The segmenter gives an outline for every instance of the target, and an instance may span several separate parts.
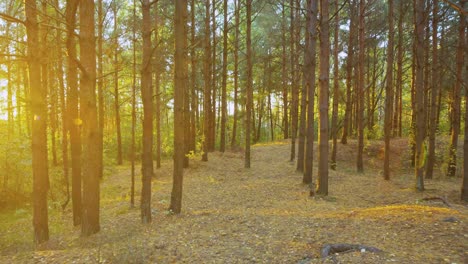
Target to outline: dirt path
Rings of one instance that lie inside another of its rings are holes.
[[[79,238],[79,228],[70,227],[70,212],[51,214],[52,240],[39,251],[32,251],[29,242],[31,230],[27,227],[17,231],[27,237],[8,243],[9,236],[0,237],[0,245],[9,245],[0,252],[0,262],[87,263],[93,262],[110,263],[329,263],[336,261],[343,263],[466,263],[468,256],[467,206],[454,204],[451,209],[438,202],[424,202],[420,199],[427,196],[448,196],[457,191],[459,181],[431,181],[426,183],[430,190],[424,193],[416,193],[411,187],[411,176],[398,175],[390,182],[384,182],[376,171],[369,170],[366,174],[354,174],[346,149],[342,149],[340,168],[337,172],[330,172],[330,196],[323,198],[309,198],[309,188],[301,184],[302,175],[295,172],[295,165],[287,161],[289,146],[282,143],[272,145],[253,147],[252,169],[244,169],[242,153],[210,153],[208,164],[192,159],[190,168],[186,170],[184,182],[183,214],[176,216],[167,212],[171,188],[171,165],[169,161],[164,162],[153,183],[153,223],[144,227],[139,222],[139,209],[128,209],[128,187],[129,178],[128,167],[119,168],[119,172],[106,178],[102,188],[102,232],[89,238]],[[320,247],[329,243],[351,243],[368,245],[382,249],[385,253],[379,254],[362,252],[344,254],[325,260],[319,258]],[[19,222],[29,226],[30,217],[26,216]],[[444,222],[447,217],[452,217],[456,222]],[[1,228],[9,227],[6,222]]]

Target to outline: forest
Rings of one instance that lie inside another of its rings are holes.
[[[0,137],[0,257],[2,263],[382,263],[465,263],[468,258],[468,38],[468,0],[203,0],[7,0],[0,2]]]

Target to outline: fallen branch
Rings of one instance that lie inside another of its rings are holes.
[[[451,207],[452,207],[445,198],[436,196],[432,197],[426,197],[421,200],[425,200],[423,201],[439,200],[442,201],[446,206]]]
[[[327,244],[322,248],[321,253],[321,258],[325,258],[336,253],[341,253],[345,252],[346,253],[354,251],[364,251],[376,253],[382,252],[383,251],[377,248],[363,245],[355,244]]]

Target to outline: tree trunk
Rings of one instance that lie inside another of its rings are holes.
[[[151,25],[150,8],[151,8],[149,0],[142,0],[142,11],[143,15],[142,28],[143,45],[142,62],[141,91],[143,106],[143,136],[142,141],[143,145],[142,150],[142,181],[141,204],[141,217],[142,223],[150,223],[152,218],[151,213],[151,179],[153,176],[153,152],[152,154],[153,136],[152,130],[153,128],[153,93],[151,85],[152,79],[151,50]]]
[[[132,108],[131,117],[132,115],[131,124],[131,147],[130,151],[131,159],[131,199],[130,204],[133,209],[135,202],[135,168],[136,154],[135,156],[136,148],[136,144],[135,140],[136,136],[135,130],[136,132],[136,83],[137,79],[136,72],[136,20],[136,0],[134,0],[133,3],[132,38],[132,96],[131,100]]]
[[[195,39],[195,31],[196,27],[195,22],[195,14],[196,10],[195,3],[196,0],[191,0],[191,28],[190,26],[191,33],[191,42],[190,40],[191,48],[190,52],[191,66],[191,88],[190,93],[191,97],[190,126],[191,124],[190,132],[191,130],[189,144],[190,142],[189,150],[196,152],[196,147],[197,127],[199,127],[197,116],[198,103],[197,86],[197,72],[196,49],[197,43]]]
[[[161,168],[161,121],[162,123],[161,116],[161,94],[162,92],[160,88],[160,77],[161,73],[160,66],[160,59],[155,59],[154,71],[155,79],[155,118],[156,140],[156,151],[155,155],[156,163],[156,167],[157,169]],[[160,17],[158,13],[159,12],[158,7],[158,2],[154,2],[154,25],[155,37],[154,41],[155,45],[154,52],[157,57],[160,53],[159,46],[159,31]]]
[[[80,59],[84,71],[81,76],[80,82],[81,116],[83,120],[82,133],[83,131],[83,151],[84,155],[83,178],[83,203],[82,226],[82,235],[87,236],[99,232],[100,228],[99,219],[99,202],[100,198],[99,177],[99,164],[97,154],[99,150],[98,145],[98,131],[96,101],[96,96],[95,92],[96,84],[96,63],[94,19],[94,0],[81,0],[80,5]]]
[[[452,110],[452,118],[451,122],[452,126],[451,135],[451,140],[449,150],[449,162],[448,167],[447,176],[451,177],[455,176],[456,169],[457,165],[457,157],[458,137],[460,132],[461,114],[461,89],[463,81],[463,74],[464,56],[465,34],[466,21],[465,17],[462,13],[460,16],[458,44],[456,58],[456,79],[453,91],[452,104],[451,106]],[[464,6],[467,0],[460,0],[460,6]]]
[[[42,86],[41,77],[40,54],[41,44],[39,41],[39,30],[38,26],[36,1],[30,0],[26,0],[25,5],[25,10],[27,22],[26,30],[27,30],[27,38],[28,60],[31,94],[31,111],[33,116],[32,127],[32,161],[33,183],[33,213],[34,243],[39,244],[49,240],[47,195],[49,187],[47,144],[47,103],[46,105],[47,92],[46,87]]]
[[[236,144],[237,130],[238,103],[238,86],[239,70],[238,72],[239,66],[239,58],[238,60],[239,52],[239,48],[240,22],[239,24],[240,16],[240,0],[235,0],[235,29],[234,52],[234,95],[233,102],[234,106],[233,121],[232,135],[231,144],[231,148],[234,148]]]
[[[286,51],[286,22],[285,5],[282,1],[282,65],[282,88],[283,110],[283,121],[282,119],[283,127],[283,134],[284,134],[283,138],[285,139],[289,138],[289,126],[288,107],[289,103],[288,98],[287,72]]]
[[[394,114],[393,128],[394,132],[393,131],[393,136],[397,136],[402,137],[401,131],[402,133],[401,121],[402,121],[401,117],[402,113],[402,98],[403,76],[403,55],[404,51],[403,46],[403,30],[404,8],[403,1],[399,1],[399,10],[398,29],[398,33],[397,56],[397,67],[396,86]]]
[[[431,104],[429,116],[429,144],[427,160],[426,173],[425,175],[426,179],[433,179],[433,171],[435,160],[435,136],[437,128],[436,120],[437,112],[437,98],[439,86],[438,49],[438,15],[438,0],[433,0],[432,23],[432,60],[431,73],[432,77],[431,84]]]
[[[99,169],[99,178],[102,179],[104,166],[103,161],[103,147],[104,125],[104,100],[103,63],[103,51],[104,17],[102,4],[102,0],[98,0],[98,34],[97,38],[98,42],[98,59],[97,57],[98,65],[97,93],[98,97],[98,125],[99,131],[98,144],[99,150],[97,154],[98,155]]]
[[[328,176],[329,172],[328,170],[329,136],[329,119],[328,115],[329,105],[329,59],[330,55],[329,52],[330,48],[329,33],[329,4],[328,0],[321,0],[320,3],[320,34],[319,32],[320,42],[319,87],[319,141],[318,164],[317,195],[328,195]]]
[[[356,91],[357,103],[357,116],[358,144],[357,167],[358,172],[364,172],[363,163],[364,136],[364,88],[365,84],[364,80],[365,74],[364,70],[365,70],[364,64],[365,62],[365,10],[366,0],[360,0],[359,5],[359,45],[358,74],[358,83]]]
[[[227,7],[228,5],[227,0],[223,0],[223,14],[224,19],[223,26],[223,60],[222,85],[221,108],[221,129],[220,138],[221,136],[220,143],[220,151],[223,152],[225,151],[226,139],[226,133],[227,111],[227,93],[226,89],[227,83],[227,63],[228,41],[228,22]]]
[[[212,61],[211,65],[212,69],[211,90],[212,90],[211,95],[212,95],[211,104],[210,120],[209,129],[210,133],[209,142],[209,151],[212,152],[215,150],[216,134],[216,117],[217,81],[217,39],[216,32],[217,28],[216,17],[216,0],[212,0],[212,13],[211,11],[212,19],[211,21],[212,25],[212,31],[211,29],[212,37],[213,42],[211,52],[212,50],[212,58],[211,56]]]
[[[415,111],[415,165],[416,187],[419,191],[424,191],[424,154],[425,122],[424,99],[424,85],[423,81],[424,53],[424,0],[415,0],[415,33],[414,31],[416,45],[415,48],[416,52],[415,57],[416,61],[415,74],[415,103],[414,101]]]
[[[175,5],[174,24],[175,30],[175,77],[174,82],[175,86],[174,97],[174,159],[173,182],[173,187],[171,195],[171,199],[170,210],[178,215],[181,211],[182,201],[183,173],[184,153],[185,148],[183,142],[187,142],[184,139],[184,106],[188,106],[184,102],[184,97],[186,96],[187,86],[187,30],[187,0],[176,0]]]
[[[245,157],[244,168],[251,168],[251,152],[250,148],[251,142],[251,121],[252,117],[253,97],[253,91],[252,84],[253,86],[252,73],[253,69],[252,60],[251,32],[251,10],[252,0],[246,0],[246,21],[247,25],[246,42],[247,55],[246,53],[247,61],[247,72],[246,95],[246,111],[245,134]]]
[[[355,0],[351,0],[349,3],[350,13],[350,27],[347,51],[346,68],[346,102],[345,113],[343,123],[343,132],[341,140],[341,144],[347,144],[348,132],[352,126],[352,114],[353,110],[352,105],[353,105],[352,94],[353,71],[354,65],[354,53],[356,29],[356,22],[355,24],[356,17],[355,4]]]
[[[384,179],[389,181],[390,177],[390,141],[392,134],[393,101],[394,97],[393,86],[393,72],[394,30],[394,24],[393,20],[394,12],[394,7],[393,0],[388,0],[388,6],[389,10],[388,19],[389,32],[388,34],[387,57],[386,89],[385,106],[384,140],[385,141],[384,160]]]
[[[306,78],[307,96],[307,100],[308,104],[307,109],[307,134],[306,143],[305,170],[303,176],[303,184],[312,184],[313,162],[314,156],[313,158],[314,139],[315,135],[314,126],[315,90],[316,76],[315,72],[316,66],[316,55],[317,33],[317,12],[318,0],[308,0],[307,5],[306,38],[310,39],[306,43],[304,66],[305,67],[304,74]],[[314,188],[311,188],[313,193]]]
[[[203,148],[202,161],[208,161],[208,151],[210,151],[210,136],[211,112],[212,108],[211,103],[211,85],[212,77],[211,54],[211,47],[210,34],[211,30],[210,23],[210,1],[205,1],[205,18],[204,55],[205,59],[204,64],[204,104],[203,108],[204,116],[203,136],[204,134],[203,143]]]
[[[77,60],[76,43],[74,33],[76,22],[76,14],[78,6],[78,1],[74,0],[68,1],[66,6],[67,38],[67,49],[68,59],[67,82],[69,89],[67,95],[68,114],[69,118],[68,122],[70,134],[71,162],[72,174],[72,195],[73,217],[73,224],[76,226],[81,224],[82,206],[82,189],[81,166],[81,159],[82,151],[80,129],[82,121],[79,114],[78,107],[79,102],[78,85]]]
[[[291,146],[290,161],[294,161],[296,157],[296,140],[298,129],[298,123],[299,89],[297,83],[296,62],[297,64],[296,55],[296,41],[300,40],[296,39],[296,31],[300,29],[296,27],[297,22],[295,21],[300,18],[295,16],[295,12],[296,8],[300,8],[295,6],[296,0],[290,0],[290,48],[291,52],[290,56],[291,78],[291,94],[292,98],[291,107]]]
[[[339,56],[338,58],[339,50],[339,29],[340,31],[339,24],[339,0],[335,0],[335,5],[336,10],[335,19],[334,41],[333,60],[333,95],[332,121],[331,127],[332,135],[332,147],[331,162],[330,167],[332,170],[336,170],[337,141],[338,133],[338,118],[339,96]]]
[[[113,76],[114,86],[114,101],[115,117],[117,148],[117,165],[123,165],[122,150],[121,123],[120,113],[119,90],[119,74],[118,49],[119,47],[117,25],[118,21],[117,20],[118,15],[117,2],[113,2],[114,22],[113,36],[114,38],[114,56],[113,61],[114,65],[114,72]]]

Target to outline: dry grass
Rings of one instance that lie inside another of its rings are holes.
[[[351,141],[348,146],[339,145],[338,171],[330,171],[330,192],[328,197],[309,197],[309,187],[301,184],[302,175],[295,172],[295,164],[288,161],[289,146],[286,142],[252,147],[252,169],[244,169],[242,152],[211,153],[207,163],[192,159],[190,168],[185,171],[184,186],[183,211],[182,215],[171,215],[167,211],[172,183],[170,162],[165,160],[153,183],[153,222],[148,225],[140,224],[138,208],[129,208],[129,167],[118,168],[117,173],[105,179],[102,185],[102,232],[88,238],[80,238],[78,228],[71,227],[71,210],[63,212],[51,211],[51,241],[33,251],[30,213],[0,216],[0,263],[246,263],[386,263],[466,263],[468,256],[467,206],[457,201],[461,179],[438,179],[425,182],[429,191],[422,193],[413,190],[413,177],[405,162],[406,142],[394,141],[394,154],[392,158],[393,175],[390,182],[383,181],[379,169],[381,165],[381,142],[370,142],[366,147],[366,174],[355,174],[355,142]],[[359,252],[343,254],[324,260],[319,258],[320,247],[329,243],[355,243],[377,247],[385,251],[381,254]],[[445,196],[454,207],[448,208],[438,201],[421,201],[426,196]],[[445,222],[446,217],[455,217],[457,222]]]

